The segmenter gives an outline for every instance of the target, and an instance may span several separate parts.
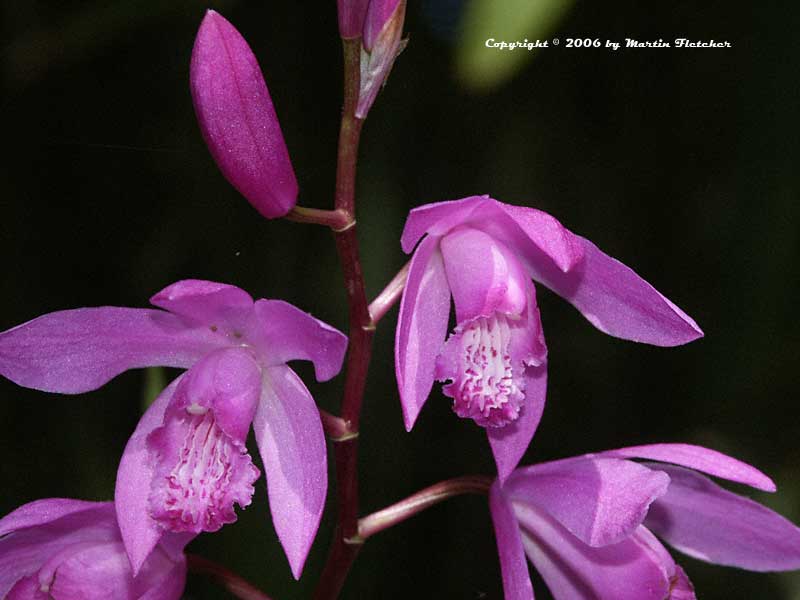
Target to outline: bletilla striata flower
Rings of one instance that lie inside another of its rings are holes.
[[[661,346],[679,346],[703,335],[694,321],[626,266],[600,251],[594,244],[564,228],[554,217],[535,209],[504,204],[483,195],[455,201],[430,204],[410,211],[401,240],[404,251],[410,253],[416,245],[402,299],[395,344],[396,372],[406,428],[410,431],[436,380],[449,381],[442,391],[453,399],[454,412],[486,428],[501,480],[516,467],[536,430],[544,405],[546,382],[546,349],[532,277],[570,302],[595,326],[609,335]],[[457,326],[446,342],[451,295],[454,302]]]
[[[163,310],[104,307],[62,311],[48,314],[0,334],[0,373],[21,385],[52,392],[77,393],[95,389],[127,369],[157,365],[190,369],[170,384],[144,414],[128,444],[119,467],[115,500],[122,538],[136,574],[165,534],[181,534],[187,541],[202,531],[215,531],[236,519],[233,505],[248,506],[259,474],[244,445],[251,423],[264,465],[273,522],[295,577],[299,576],[317,529],[327,490],[326,447],[319,412],[306,386],[285,362],[297,359],[313,361],[318,381],[332,378],[341,367],[347,341],[344,335],[284,301],[254,300],[238,287],[206,281],[188,280],[173,284],[151,298],[151,303]]]
[[[298,193],[298,185],[276,113],[256,58],[245,40],[227,20],[214,10],[209,10],[201,23],[193,50],[190,71],[192,98],[202,134],[213,157],[226,179],[266,218],[282,217],[295,206]]]
[[[620,600],[692,600],[696,597],[689,579],[653,534],[682,552],[700,560],[755,571],[778,571],[800,569],[800,530],[782,516],[749,499],[727,491],[696,471],[768,491],[776,490],[772,481],[753,467],[710,449],[684,444],[659,444],[614,450],[516,469],[502,485],[497,480],[490,490],[490,500],[506,600],[530,600],[534,597],[525,556],[538,570],[556,600],[593,600],[597,598]],[[635,463],[633,458],[659,462]]]
[[[177,536],[165,536],[150,554],[135,577],[123,545],[112,502],[91,502],[67,499],[44,499],[24,505],[0,520],[0,598],[13,600],[179,600],[183,592],[186,576],[186,561],[183,551],[183,541]]]

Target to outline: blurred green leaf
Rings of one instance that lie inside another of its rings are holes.
[[[502,50],[486,47],[486,40],[490,38],[506,42],[547,40],[574,3],[574,0],[470,0],[464,13],[456,55],[456,67],[458,75],[465,85],[475,90],[489,90],[507,81],[533,57],[543,50],[535,49],[531,51],[526,49]]]
[[[145,368],[145,376],[142,397],[142,404],[143,410],[146,410],[156,399],[161,392],[167,385],[165,369],[159,367]]]

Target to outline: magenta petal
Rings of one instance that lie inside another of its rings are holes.
[[[251,332],[257,347],[262,354],[264,362],[270,366],[276,366],[292,360],[309,360],[314,364],[317,381],[325,381],[332,378],[340,371],[347,347],[347,337],[336,329],[317,319],[283,300],[257,300],[255,307],[255,312],[259,330]]]
[[[704,447],[688,444],[654,444],[629,447],[601,452],[597,455],[625,458],[638,458],[670,463],[696,470],[718,477],[744,484],[766,491],[773,492],[777,488],[770,478],[757,469],[743,462],[721,453]]]
[[[286,365],[266,369],[262,397],[254,421],[254,431],[266,473],[270,508],[275,529],[288,559],[294,578],[299,579],[308,553],[317,531],[324,506],[327,489],[327,459],[325,438],[316,404],[300,378]]]
[[[426,233],[431,236],[441,237],[458,225],[467,224],[474,225],[473,221],[478,220],[477,216],[491,206],[491,201],[487,195],[482,196],[473,196],[458,200],[427,204],[411,210],[407,218],[401,237],[401,245],[404,252],[410,253],[418,242]]]
[[[363,31],[363,44],[367,51],[371,52],[382,31],[396,10],[402,0],[371,0],[369,4]]]
[[[497,311],[512,315],[520,315],[526,306],[526,292],[529,279],[518,260],[510,250],[487,234],[475,229],[464,227],[447,234],[439,241],[448,281],[456,309],[456,319],[459,324],[479,316],[488,317]]]
[[[489,502],[502,574],[504,596],[506,600],[534,600],[534,595],[518,525],[510,505],[504,495],[499,482],[495,482],[490,489]]]
[[[593,600],[602,599],[625,600],[663,600],[668,597],[670,577],[674,569],[674,563],[663,563],[667,553],[654,552],[646,529],[640,526],[633,535],[616,544],[598,547],[588,546],[570,533],[551,517],[532,508],[515,505],[515,513],[523,526],[522,539],[526,554],[545,581],[555,600]]]
[[[177,600],[181,598],[185,587],[186,580],[187,568],[185,556],[181,555],[170,571],[169,571],[145,593],[138,598],[138,600]]]
[[[150,301],[153,305],[164,309],[177,315],[191,319],[209,327],[213,326],[218,327],[232,320],[241,320],[241,314],[251,310],[254,302],[249,294],[236,286],[204,280],[183,280],[170,285],[151,297]]]
[[[578,266],[566,273],[543,261],[531,265],[532,276],[571,303],[596,327],[607,334],[624,339],[661,346],[674,346],[684,344],[703,336],[702,331],[692,319],[627,266],[605,254],[589,241],[576,236],[583,243],[584,259]]]
[[[296,202],[298,186],[281,130],[267,87],[256,59],[246,41],[230,23],[216,12],[209,10],[200,26],[193,50],[190,71],[192,96],[201,131],[211,153],[225,177],[266,218],[281,217],[291,210]]]
[[[645,522],[647,526],[677,549],[693,557],[713,563],[738,567],[755,571],[769,571],[792,570],[800,568],[800,529],[782,516],[751,500],[725,490],[703,476],[680,467],[657,465],[669,475],[671,482],[666,493],[653,504]]]
[[[96,389],[125,370],[153,366],[188,367],[206,353],[220,345],[220,341],[211,331],[188,327],[176,316],[157,310],[108,307],[60,311],[44,315],[0,334],[0,373],[20,385],[46,391],[72,394]]]
[[[625,459],[585,456],[531,466],[517,470],[508,480],[505,487],[506,495],[516,503],[535,506],[547,512],[581,541],[591,546],[603,546],[616,543],[628,536],[641,524],[652,502],[667,491],[669,476]]]
[[[693,584],[691,582],[685,572],[677,563],[675,566],[675,573],[672,579],[669,600],[696,600],[696,597]]]
[[[115,504],[118,522],[123,542],[132,566],[134,575],[138,573],[142,565],[165,532],[149,514],[149,496],[156,465],[146,441],[150,433],[162,425],[165,412],[183,376],[175,380],[164,390],[143,415],[125,448],[117,472],[115,495]]]
[[[137,598],[134,588],[130,565],[121,544],[113,542],[104,544],[95,544],[87,547],[54,565],[54,572],[45,580],[53,579],[49,594],[54,598],[97,600],[115,598]]]
[[[545,404],[547,377],[547,364],[536,367],[528,367],[524,375],[525,385],[525,397],[523,407],[517,420],[505,426],[496,428],[487,428],[487,434],[497,466],[499,481],[504,481],[516,467],[527,449],[541,419]]]
[[[2,519],[3,534],[0,538],[0,597],[4,597],[19,579],[36,573],[56,554],[67,551],[71,546],[118,540],[118,532],[113,519],[113,505],[109,502],[94,502],[86,503],[61,499],[32,502]],[[15,594],[21,594],[23,589],[16,589]],[[36,523],[36,514],[41,520]],[[19,588],[25,588],[24,582]]]
[[[370,0],[337,0],[340,36],[345,39],[349,39],[361,37],[368,6]]]
[[[33,501],[22,506],[0,519],[0,537],[11,532],[48,523],[70,514],[84,511],[89,509],[100,508],[109,503],[56,498]]]
[[[441,254],[438,249],[438,239],[431,236],[422,242],[412,258],[407,282],[403,292],[396,331],[395,348],[395,368],[406,430],[410,431],[432,388],[436,361],[444,343],[447,331],[450,306],[450,293]]]

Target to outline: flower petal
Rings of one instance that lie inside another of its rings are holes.
[[[287,557],[294,577],[299,579],[309,550],[317,531],[324,506],[327,489],[327,460],[325,439],[318,410],[312,397],[300,378],[287,366],[268,367],[265,373],[262,397],[253,423],[256,439],[266,472],[269,500],[274,526]]]
[[[227,325],[231,329],[244,327],[243,322],[253,308],[253,299],[248,293],[236,286],[204,280],[181,280],[165,288],[150,298],[150,303],[172,313],[210,327],[218,328]]]
[[[738,567],[756,571],[792,570],[800,568],[800,529],[782,516],[751,500],[725,490],[703,476],[680,467],[657,465],[672,479],[667,492],[653,504],[645,522],[647,526],[677,549],[693,557],[713,563]]]
[[[50,598],[79,598],[87,600],[101,600],[113,598],[130,599],[136,598],[130,564],[121,544],[116,542],[101,544],[94,544],[72,554],[52,566],[52,572],[40,574],[40,581],[46,585],[52,581],[49,588]]]
[[[187,571],[186,558],[182,553],[174,565],[171,570],[164,574],[160,581],[154,583],[138,600],[179,600],[182,596],[185,587]]]
[[[199,124],[205,140],[213,157],[226,179],[266,218],[282,217],[294,207],[298,192],[298,185],[271,98],[257,61],[246,41],[226,19],[213,10],[209,10],[200,26],[193,50],[190,71],[192,96]]]
[[[772,492],[776,489],[775,485],[769,477],[750,465],[719,452],[699,446],[688,444],[654,444],[650,445],[635,446],[601,452],[596,455],[624,458],[636,458],[671,463],[699,471],[735,482],[745,484],[761,490]],[[659,464],[653,467],[660,470]]]
[[[534,600],[534,595],[527,565],[519,527],[514,514],[510,505],[504,496],[499,482],[495,482],[490,489],[489,498],[490,510],[493,522],[503,582],[504,596],[506,600]]]
[[[563,272],[569,271],[583,259],[583,248],[579,238],[564,227],[553,217],[546,213],[532,208],[509,205],[490,198],[486,195],[469,197],[459,200],[429,204],[410,211],[401,239],[402,248],[408,253],[425,233],[442,236],[458,225],[466,225],[482,230],[521,254],[530,262],[543,262]]]
[[[188,367],[206,353],[223,344],[217,336],[205,328],[190,327],[177,317],[159,310],[110,307],[101,307],[60,311],[44,315],[0,334],[0,374],[20,385],[45,391],[74,394],[96,389],[117,375],[129,369],[153,366]]]
[[[49,523],[67,515],[92,509],[98,509],[109,503],[59,498],[51,498],[34,501],[22,506],[0,519],[0,537],[14,531]]]
[[[669,598],[668,600],[696,600],[696,597],[694,587],[685,572],[677,563],[675,566],[675,574],[672,579]]]
[[[218,530],[225,524],[237,520],[234,504],[244,507],[249,506],[254,491],[253,484],[260,475],[247,452],[245,441],[261,395],[261,370],[248,350],[240,348],[227,348],[210,354],[193,366],[181,379],[164,413],[163,422],[147,438],[146,444],[151,454],[145,459],[155,464],[151,478],[148,513],[165,531],[197,533]]]
[[[165,412],[183,376],[179,376],[163,391],[143,415],[125,448],[117,472],[115,495],[115,503],[117,518],[122,539],[135,576],[161,538],[166,533],[150,515],[149,502],[152,481],[156,465],[146,441],[151,432],[162,425]]]
[[[428,237],[422,242],[412,258],[407,282],[402,297],[395,339],[395,364],[398,386],[406,429],[410,431],[432,388],[437,357],[443,346],[447,332],[450,307],[450,293],[441,253],[438,248],[438,238]]]
[[[520,315],[526,306],[526,292],[529,279],[518,260],[510,250],[487,234],[475,229],[463,227],[449,233],[442,238],[440,244],[449,286],[455,303],[456,319],[459,324],[479,316],[488,317],[497,311],[512,315]]]
[[[547,377],[547,364],[536,367],[528,367],[524,374],[525,388],[524,392],[525,398],[524,403],[518,419],[503,427],[486,429],[489,441],[495,460],[498,472],[498,477],[501,482],[505,480],[517,466],[528,447],[541,419],[545,404]]]
[[[589,241],[576,235],[584,247],[584,260],[566,274],[545,260],[529,264],[532,276],[575,306],[595,327],[612,336],[659,346],[674,346],[684,344],[703,336],[702,331],[692,319],[627,266],[605,254]]]
[[[55,554],[64,551],[75,544],[102,543],[118,539],[118,532],[114,520],[114,508],[111,502],[87,503],[57,499],[53,501],[44,500],[28,504],[4,518],[2,522],[4,537],[0,537],[0,597],[4,598],[19,579],[34,574]],[[53,509],[52,513],[48,511],[48,503]],[[18,588],[14,593],[23,593]]]
[[[519,469],[506,481],[506,493],[515,503],[534,506],[547,512],[569,531],[583,542],[593,547],[614,544],[631,534],[642,522],[652,502],[666,492],[670,479],[665,474],[624,459],[589,456],[583,456]]]
[[[619,600],[664,600],[668,595],[671,570],[675,564],[663,564],[663,555],[653,551],[649,540],[645,538],[648,532],[641,526],[629,537],[615,544],[598,547],[588,546],[570,533],[551,517],[529,506],[521,507],[515,504],[515,512],[522,525],[522,542],[528,557],[544,579],[555,600],[595,600],[599,598]]]
[[[340,371],[347,347],[347,336],[311,315],[284,301],[263,299],[257,301],[255,305],[256,318],[259,325],[257,332],[251,332],[268,365],[279,365],[292,360],[309,360],[314,364],[317,381],[325,381],[332,378]]]

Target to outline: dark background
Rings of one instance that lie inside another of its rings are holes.
[[[406,28],[411,40],[366,123],[360,155],[358,220],[369,294],[374,296],[405,260],[397,242],[408,210],[420,204],[481,193],[546,210],[632,267],[696,319],[707,337],[685,347],[661,350],[601,335],[563,300],[539,287],[541,312],[549,346],[550,384],[546,414],[524,461],[532,462],[625,445],[662,441],[703,443],[752,463],[774,477],[780,492],[752,496],[800,522],[798,371],[798,214],[797,11],[743,2],[579,2],[553,33],[565,37],[728,39],[732,50],[544,50],[509,83],[480,94],[470,93],[454,75],[452,42],[459,3],[410,0]],[[197,129],[188,89],[188,66],[192,43],[206,4],[192,0],[157,2],[7,2],[2,3],[2,138],[5,156],[0,174],[0,249],[2,253],[0,330],[57,309],[100,305],[145,306],[149,296],[175,280],[194,277],[235,283],[258,297],[284,298],[345,330],[345,302],[332,240],[322,228],[264,220],[227,184],[213,163]],[[77,397],[47,395],[0,381],[1,514],[39,497],[111,498],[118,458],[142,411],[143,373],[129,371],[98,391]],[[247,37],[262,65],[300,183],[300,204],[325,208],[331,203],[340,98],[341,62],[334,2],[209,1]],[[368,541],[343,594],[348,598],[498,598],[501,594],[498,562],[485,498],[456,498]],[[373,511],[440,479],[467,473],[492,473],[493,465],[482,430],[452,414],[437,386],[413,433],[404,432],[394,377],[392,351],[396,308],[380,325],[364,409],[360,460],[363,511]],[[331,505],[300,583],[294,583],[272,529],[262,479],[252,505],[220,533],[200,537],[190,549],[229,565],[279,599],[307,597],[320,572],[331,534]],[[706,564],[676,554],[704,599],[800,598],[800,575],[751,574]],[[335,411],[341,380],[327,385],[309,384],[320,405]],[[186,598],[225,598],[219,589],[192,577]],[[536,578],[537,599],[549,597]]]

